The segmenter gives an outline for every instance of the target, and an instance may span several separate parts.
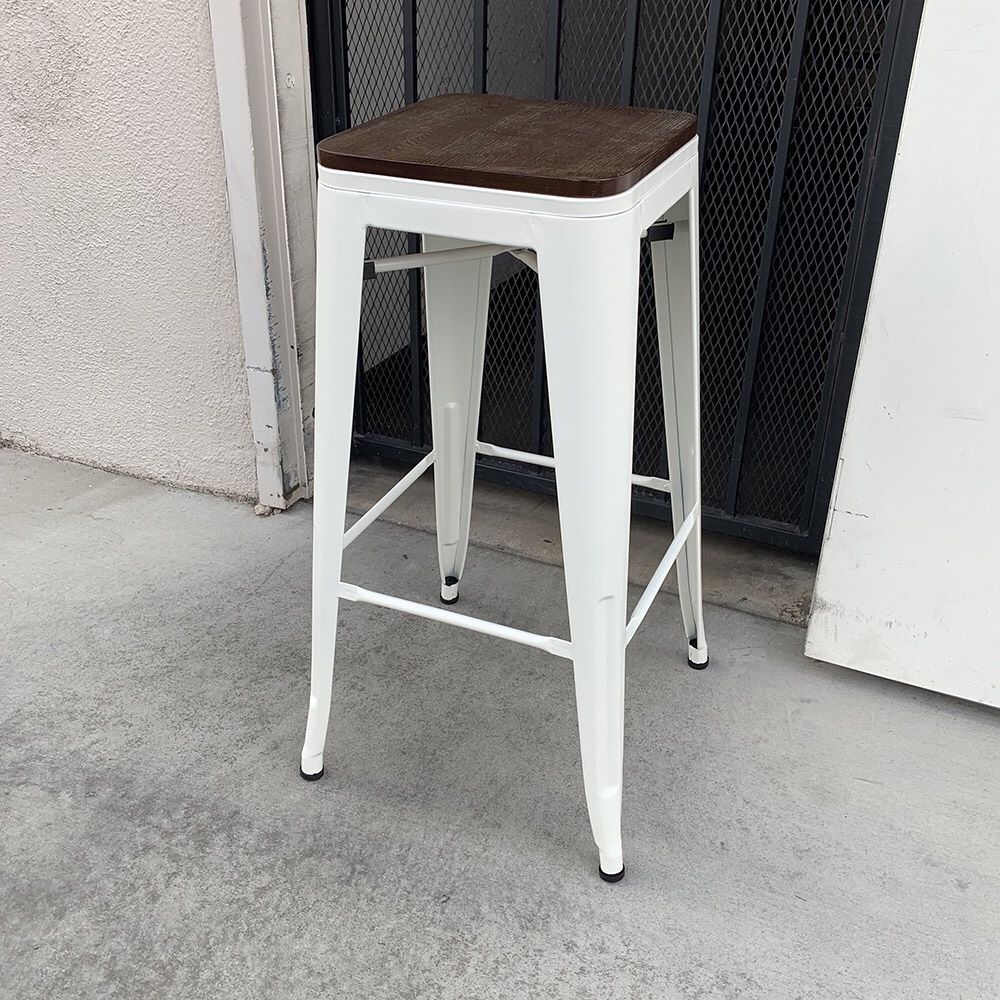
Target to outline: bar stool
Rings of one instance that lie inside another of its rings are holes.
[[[699,669],[709,662],[702,612],[700,535],[697,141],[694,117],[675,112],[474,95],[448,95],[424,101],[320,142],[317,238],[316,381],[311,697],[300,774],[309,781],[322,777],[340,599],[370,603],[539,648],[573,662],[585,794],[603,880],[618,881],[624,872],[620,826],[623,756],[625,650],[675,563],[689,664]],[[367,590],[341,580],[342,551],[433,463],[441,598],[446,605],[457,601],[468,545],[476,454],[506,457],[555,468],[570,629],[569,639],[538,635],[433,606]],[[424,267],[433,450],[348,531],[344,531],[363,279],[382,271]],[[510,252],[538,271],[554,459],[518,452],[476,440],[493,255]],[[670,481],[631,474],[640,239],[649,239],[652,255]],[[625,615],[632,483],[671,492],[674,538],[629,619]],[[373,261],[364,259],[367,226],[423,234],[422,253]]]

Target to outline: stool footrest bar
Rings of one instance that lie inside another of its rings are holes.
[[[486,456],[495,457],[548,468],[555,468],[555,459],[549,456],[535,454],[520,451],[482,442],[477,442],[475,447],[478,454]],[[631,480],[633,485],[668,493],[671,489],[669,481],[658,477],[637,475],[632,475]]]
[[[555,461],[554,457],[519,451],[492,444],[477,441],[475,447],[476,452],[482,455],[506,459],[548,468],[555,469]]]
[[[344,533],[343,540],[343,550],[347,548],[365,530],[376,520],[435,462],[435,452],[431,451]]]
[[[626,645],[630,642],[648,612],[682,549],[697,522],[700,506],[696,506],[685,519],[635,606],[633,613],[626,626]]]
[[[342,581],[337,588],[338,596],[343,599],[384,607],[484,634],[490,635],[542,650],[566,658],[572,658],[571,644],[567,640],[544,636],[440,608],[368,590]]]

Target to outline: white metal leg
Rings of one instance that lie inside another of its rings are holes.
[[[639,228],[632,214],[585,221],[553,221],[537,249],[551,419],[585,791],[603,877],[615,881],[624,870],[620,829],[623,755],[625,624],[630,508],[639,244]]]
[[[435,265],[424,270],[429,366],[431,418],[436,459],[434,472],[437,534],[442,601],[452,605],[458,598],[458,589],[468,549],[477,434],[492,261],[489,257]],[[425,253],[466,246],[462,241],[427,235],[423,239]]]
[[[323,752],[329,719],[344,534],[360,316],[365,228],[356,207],[357,198],[321,187],[318,192],[317,216],[316,377],[313,536],[312,642],[311,688],[308,719],[300,766],[303,777],[318,778],[323,774]]]
[[[698,206],[696,185],[671,217],[677,221],[674,240],[651,243],[668,455],[670,469],[672,517],[675,534],[679,533],[688,515],[696,511],[695,522],[686,543],[677,556],[678,588],[683,620],[688,642],[688,659],[691,666],[702,669],[709,662],[702,607],[700,482],[700,347],[698,301]]]

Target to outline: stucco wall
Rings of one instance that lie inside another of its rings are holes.
[[[1000,485],[1000,137],[1000,21],[995,0],[926,0],[829,520],[820,563],[806,650],[815,658],[1000,707],[1000,526],[996,514]]]
[[[256,487],[207,2],[199,0],[154,4],[123,0],[0,0],[0,366],[0,438],[46,453],[186,486],[252,497]]]

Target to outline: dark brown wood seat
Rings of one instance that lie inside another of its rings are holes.
[[[494,95],[454,94],[428,99],[321,141],[317,151],[322,167],[355,172],[566,197],[596,198],[625,192],[696,135],[696,119],[691,114],[644,108],[608,107],[560,101],[528,100]]]

